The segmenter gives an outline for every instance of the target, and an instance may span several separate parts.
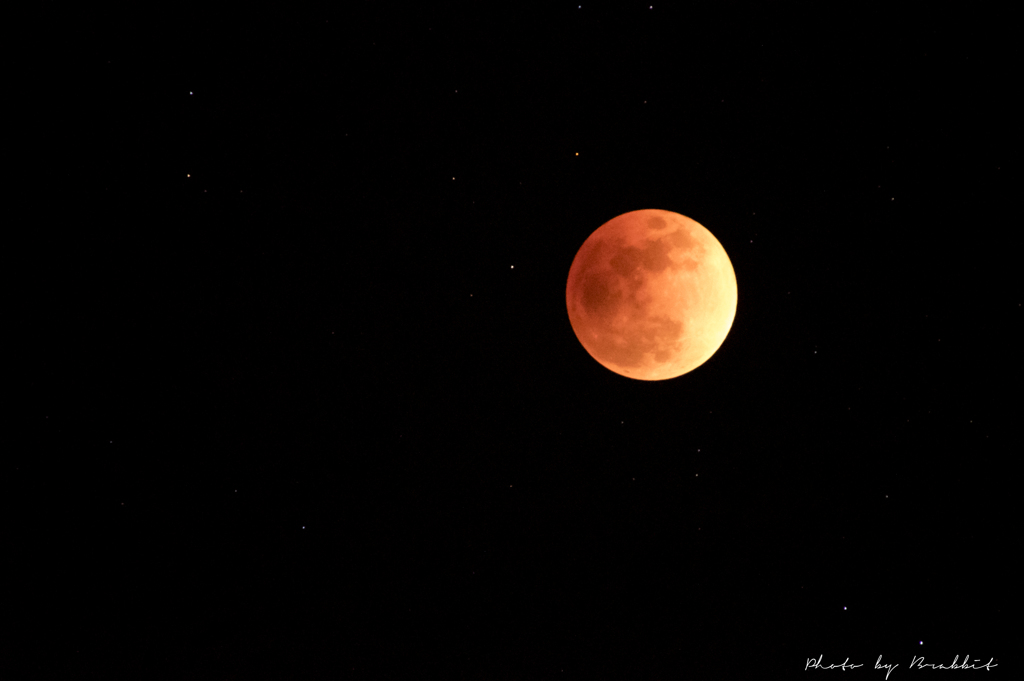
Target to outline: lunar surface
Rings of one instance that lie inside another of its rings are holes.
[[[627,212],[603,224],[583,243],[570,268],[565,298],[572,329],[587,352],[599,363],[617,374],[640,380],[665,380],[683,375],[704,364],[722,345],[733,323],[737,305],[737,284],[734,269],[722,245],[705,227],[688,217],[668,211],[650,209]]]

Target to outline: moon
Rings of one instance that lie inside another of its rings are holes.
[[[575,256],[568,275],[566,302],[571,325],[582,346],[597,362],[613,372],[634,379],[652,381],[670,379],[688,373],[705,363],[721,347],[734,321],[737,304],[737,283],[733,266],[723,246],[705,227],[688,217],[670,211],[647,209],[628,212],[607,221],[588,237]]]

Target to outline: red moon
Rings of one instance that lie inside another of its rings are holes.
[[[596,361],[613,372],[634,379],[654,381],[678,377],[702,365],[720,348],[733,324],[737,305],[737,284],[734,269],[724,247],[704,226],[685,216],[664,210],[647,209],[625,213],[605,223],[586,239],[573,260],[567,281],[566,300],[570,323],[581,344]]]

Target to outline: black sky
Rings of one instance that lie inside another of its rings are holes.
[[[461,9],[351,2],[332,8],[196,12],[166,49],[144,27],[99,30],[82,48],[41,53],[39,89],[63,101],[40,112],[40,176],[48,181],[30,224],[29,369],[25,444],[3,458],[10,598],[18,633],[0,644],[2,656],[30,678],[269,679],[754,679],[802,675],[808,657],[866,664],[850,674],[867,679],[878,654],[907,670],[914,653],[948,665],[956,654],[1012,666],[1003,621],[1009,615],[1013,452],[1019,411],[1020,236],[1009,176],[1017,176],[1014,48],[1008,16],[971,5],[835,6],[819,3],[623,3],[599,7],[576,3]],[[735,324],[717,355],[692,373],[663,383],[627,380],[595,363],[574,337],[565,309],[565,279],[578,246],[606,220],[641,207],[677,211],[707,226],[731,256],[740,289]]]

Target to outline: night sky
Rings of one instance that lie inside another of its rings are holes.
[[[884,679],[875,658],[900,665],[889,679],[1009,674],[1010,582],[1019,434],[1021,321],[1019,191],[1018,52],[1008,17],[976,6],[793,3],[646,3],[483,4],[466,7],[349,2],[322,9],[196,10],[167,44],[145,23],[106,22],[76,49],[40,51],[38,90],[61,100],[39,114],[40,195],[27,226],[27,322],[11,330],[29,341],[19,436],[3,456],[5,618],[15,631],[0,642],[0,677],[46,679],[762,679],[816,676]],[[578,247],[615,215],[645,207],[679,212],[705,225],[728,251],[740,297],[730,335],[708,363],[674,380],[650,382],[619,377],[590,358],[573,333],[565,307],[565,280]],[[932,664],[995,659],[993,672],[908,670],[914,654]],[[846,672],[804,669],[816,656],[865,666]],[[62,17],[55,35],[76,35],[76,17]]]

